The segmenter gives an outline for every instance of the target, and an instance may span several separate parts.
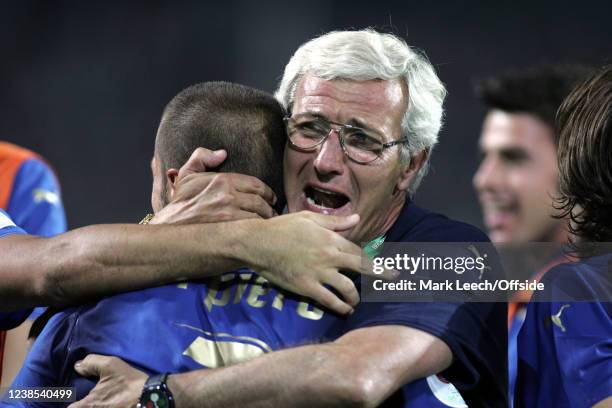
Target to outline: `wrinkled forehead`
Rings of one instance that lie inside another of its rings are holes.
[[[381,104],[385,103],[396,104],[406,103],[408,89],[404,79],[400,78],[390,80],[374,79],[361,81],[341,78],[329,79],[322,78],[312,74],[308,73],[300,78],[297,84],[295,97],[306,95],[326,93],[334,93],[339,99],[349,101],[355,100],[364,103],[376,103]]]
[[[311,75],[305,75],[298,84],[292,109],[292,114],[312,113],[321,115],[332,121],[343,123],[359,122],[368,124],[385,133],[395,133],[399,128],[407,107],[407,88],[402,80],[377,80],[359,81],[340,79],[328,80]]]

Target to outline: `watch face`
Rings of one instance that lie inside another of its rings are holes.
[[[143,395],[141,406],[144,408],[170,408],[170,403],[168,397],[164,391],[158,390],[152,390]]]

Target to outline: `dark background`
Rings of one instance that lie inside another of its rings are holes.
[[[472,95],[472,80],[512,67],[551,62],[581,62],[599,65],[612,60],[612,3],[576,1],[570,3],[434,2],[385,1],[353,2],[311,1],[304,3],[277,1],[172,2],[168,1],[124,2],[17,1],[0,3],[0,138],[37,150],[53,164],[62,183],[64,200],[71,228],[93,223],[138,221],[149,210],[151,182],[149,163],[153,150],[153,140],[162,109],[175,93],[192,83],[211,80],[234,81],[274,92],[287,60],[302,42],[330,30],[372,26],[404,36],[408,43],[425,50],[448,89],[446,124],[433,158],[433,169],[417,194],[417,203],[459,219],[480,225],[479,211],[470,182],[477,165],[476,143],[484,110]]]

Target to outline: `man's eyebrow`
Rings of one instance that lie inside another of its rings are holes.
[[[345,124],[362,129],[373,133],[382,135],[382,132],[366,124],[358,119],[353,118]],[[329,122],[336,123],[336,122],[331,121],[324,115],[320,113],[308,112],[304,112],[296,115],[297,118],[306,117],[310,117],[324,120]]]
[[[308,117],[309,118],[321,119],[327,121],[329,121],[329,119],[325,116],[319,113],[303,112],[305,113],[296,114],[295,117],[298,118]]]

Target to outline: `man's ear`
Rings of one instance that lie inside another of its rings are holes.
[[[406,191],[410,186],[418,172],[422,169],[426,162],[428,158],[429,154],[429,149],[424,149],[418,153],[410,158],[410,162],[401,172],[400,176],[396,185],[396,190],[401,191]]]
[[[170,195],[169,200],[170,202],[173,198],[175,193],[175,183],[177,180],[179,172],[179,170],[172,168],[171,168],[167,170],[166,175],[166,181],[169,187],[167,191],[168,191],[169,195]]]

